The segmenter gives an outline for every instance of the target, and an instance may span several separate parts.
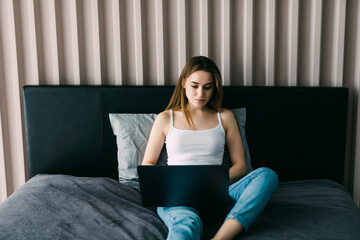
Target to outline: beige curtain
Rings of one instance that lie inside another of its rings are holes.
[[[213,58],[220,68],[226,85],[297,86],[344,86],[350,88],[348,130],[345,175],[345,187],[353,194],[354,200],[359,207],[360,195],[360,101],[360,4],[358,0],[0,0],[0,201],[4,200],[27,180],[26,150],[21,89],[25,84],[110,85],[174,85],[179,73],[188,58],[195,55],[205,55]]]

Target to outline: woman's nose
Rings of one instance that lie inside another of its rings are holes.
[[[204,93],[203,89],[202,88],[198,88],[198,95],[202,97]]]

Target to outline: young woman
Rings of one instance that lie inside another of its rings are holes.
[[[231,239],[243,230],[247,231],[270,199],[277,187],[278,179],[275,172],[267,168],[258,168],[244,177],[246,170],[245,158],[240,134],[235,117],[230,110],[221,108],[223,91],[221,85],[222,81],[220,73],[215,63],[207,57],[199,56],[188,60],[179,78],[172,97],[166,110],[158,115],[153,125],[142,164],[147,165],[155,165],[158,159],[164,143],[166,143],[168,158],[168,165],[201,165],[222,164],[225,143],[228,149],[232,164],[229,170],[230,183],[229,190],[230,197],[234,200],[235,204],[213,239]],[[157,213],[169,229],[168,239],[200,239],[202,235],[202,222],[196,209],[183,206],[175,207],[157,207]]]

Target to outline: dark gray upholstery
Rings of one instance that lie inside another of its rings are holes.
[[[40,173],[55,173],[68,174],[76,176],[104,176],[117,179],[116,141],[111,129],[108,113],[158,113],[166,108],[174,87],[168,86],[143,86],[139,87],[131,86],[124,87],[106,86],[25,86],[24,90],[26,131],[29,167],[29,173],[30,177]],[[224,96],[223,107],[228,108],[247,107],[247,120],[246,131],[253,168],[268,166],[277,172],[281,181],[323,178],[342,183],[343,179],[347,114],[348,89],[344,88],[306,87],[224,87]]]

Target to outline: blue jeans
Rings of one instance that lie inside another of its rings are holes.
[[[250,173],[243,178],[229,186],[229,194],[234,203],[234,205],[225,220],[230,219],[236,219],[242,226],[246,232],[265,207],[275,191],[278,184],[278,177],[275,172],[268,168],[263,167],[255,170]],[[200,239],[203,231],[203,225],[198,212],[195,208],[181,206],[175,207],[158,207],[157,212],[160,217],[168,228],[169,231],[167,239],[175,240],[186,239]]]

